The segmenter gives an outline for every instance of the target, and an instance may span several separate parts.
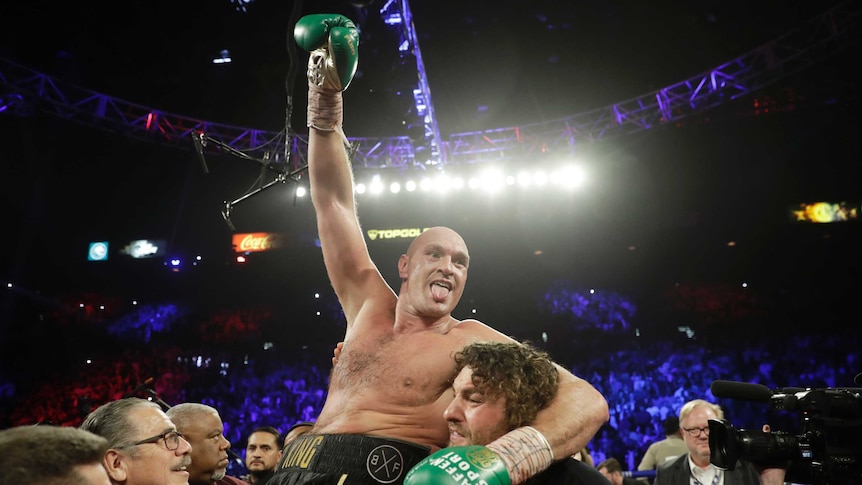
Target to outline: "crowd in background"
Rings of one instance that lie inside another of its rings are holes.
[[[768,403],[736,401],[714,397],[709,390],[714,379],[759,383],[773,389],[788,387],[852,387],[855,374],[861,371],[859,340],[852,332],[845,334],[811,332],[768,339],[711,339],[707,334],[678,333],[662,338],[647,338],[632,329],[602,330],[585,333],[579,343],[550,341],[543,343],[557,360],[594,385],[606,398],[610,407],[610,420],[588,445],[596,464],[610,457],[619,459],[625,469],[634,470],[649,444],[664,437],[662,422],[668,415],[676,415],[684,402],[700,397],[720,404],[727,410],[727,417],[736,427],[755,428],[768,419],[776,431],[796,432],[802,417],[794,411],[779,413]],[[130,395],[152,398],[167,407],[183,402],[202,402],[218,409],[223,419],[226,435],[235,451],[243,449],[248,433],[257,426],[270,425],[284,431],[298,421],[313,421],[324,403],[334,341],[290,348],[261,346],[254,350],[232,351],[229,344],[207,353],[198,348],[184,348],[168,337],[143,343],[106,347],[98,358],[59,365],[39,382],[23,383],[7,371],[2,377],[2,402],[0,428],[25,424],[44,423],[77,426],[91,409],[107,401]],[[577,352],[563,353],[575,347]]]

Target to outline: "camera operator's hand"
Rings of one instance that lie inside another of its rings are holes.
[[[786,468],[763,468],[757,467],[760,474],[760,479],[761,485],[783,485],[785,482]],[[765,433],[770,433],[770,427],[768,424],[764,424],[762,430]]]

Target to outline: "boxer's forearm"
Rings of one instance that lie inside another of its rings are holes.
[[[560,383],[558,391],[550,406],[539,412],[532,426],[540,431],[549,442],[555,460],[563,459],[586,447],[595,434],[609,419],[608,405],[604,397],[589,383],[558,367],[560,371]]]

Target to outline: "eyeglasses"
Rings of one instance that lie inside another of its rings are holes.
[[[695,437],[699,437],[701,433],[708,437],[710,431],[708,427],[704,427],[700,428],[696,427],[694,428],[683,428],[683,430],[687,432],[690,436]]]
[[[166,449],[172,451],[178,449],[180,442],[180,438],[184,438],[183,434],[177,431],[168,431],[168,432],[135,442],[131,444],[118,447],[116,449],[121,449],[151,443],[158,443],[160,439],[164,442]]]

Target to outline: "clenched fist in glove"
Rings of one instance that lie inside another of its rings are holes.
[[[357,70],[359,39],[358,30],[353,22],[345,16],[337,14],[311,14],[298,19],[294,29],[294,37],[298,45],[303,49],[310,52],[307,75],[309,84],[309,92],[307,126],[323,131],[338,131],[344,136],[341,130],[343,115],[341,92],[347,88]]]
[[[302,49],[311,52],[308,69],[309,82],[325,89],[344,91],[347,88],[357,69],[359,40],[358,31],[354,23],[345,16],[337,14],[311,14],[303,17],[297,21],[294,30],[294,37],[297,43]]]
[[[403,485],[515,485],[524,483],[527,479],[540,473],[553,463],[553,452],[550,444],[541,432],[530,426],[522,426],[511,431],[484,446],[478,445],[449,447],[441,450],[422,460],[408,472]]]
[[[485,446],[474,445],[470,446],[451,447],[443,449],[425,458],[407,472],[403,484],[406,485],[510,485],[509,475],[505,465],[499,455]]]

